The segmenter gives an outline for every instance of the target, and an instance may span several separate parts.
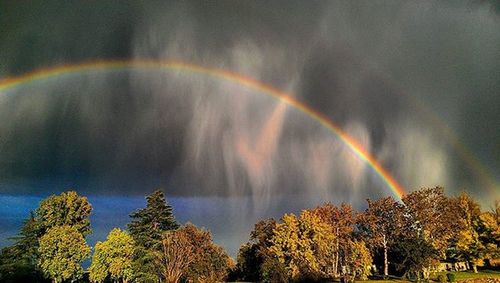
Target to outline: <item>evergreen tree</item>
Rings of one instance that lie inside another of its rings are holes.
[[[9,282],[12,278],[13,282],[41,282],[42,272],[38,265],[41,259],[39,255],[39,240],[49,229],[66,225],[73,227],[83,236],[87,235],[91,233],[89,216],[91,212],[92,208],[86,197],[80,196],[74,191],[63,192],[59,195],[53,195],[41,201],[39,206],[35,211],[31,211],[29,216],[24,222],[19,232],[15,237],[11,238],[14,242],[12,246],[4,248],[0,253],[0,282]]]
[[[158,190],[146,197],[147,201],[146,208],[140,209],[132,212],[130,216],[132,220],[130,224],[128,224],[128,230],[133,237],[137,244],[147,248],[151,248],[160,243],[162,232],[170,230],[177,229],[179,226],[174,217],[172,207],[167,203],[162,191]]]
[[[132,221],[127,225],[130,234],[133,238],[136,244],[136,249],[134,252],[134,259],[133,266],[135,278],[137,282],[154,282],[159,280],[160,274],[154,265],[154,253],[161,251],[161,241],[163,232],[171,230],[177,229],[179,226],[174,217],[172,207],[168,204],[162,191],[158,190],[146,197],[147,203],[146,208],[140,209],[135,211],[130,214]]]
[[[31,210],[29,217],[23,221],[23,225],[17,235],[9,239],[15,241],[13,246],[9,248],[11,248],[11,253],[14,257],[16,261],[21,261],[28,265],[35,267],[37,263],[38,253],[38,240],[42,235],[40,229],[40,225],[39,221],[37,221],[35,213]]]

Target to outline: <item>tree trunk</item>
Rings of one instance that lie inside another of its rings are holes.
[[[383,240],[384,258],[384,276],[388,276],[388,250],[386,237],[387,236],[383,235]]]
[[[335,257],[334,268],[334,272],[335,276],[338,276],[338,271],[339,253],[339,238],[338,240],[339,233],[338,228],[337,226],[336,233],[336,248]]]

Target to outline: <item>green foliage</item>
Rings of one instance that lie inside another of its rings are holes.
[[[92,207],[86,197],[80,196],[74,191],[67,191],[69,192],[64,192],[57,196],[53,195],[43,200],[36,211],[37,221],[39,221],[39,229],[41,230],[41,234],[53,227],[67,225],[74,227],[79,232],[85,236],[91,233],[89,216],[92,210]]]
[[[441,274],[439,276],[438,274],[437,281],[441,283],[446,283],[447,281],[447,277],[445,275]]]
[[[277,276],[284,275],[284,267],[279,266],[278,261],[269,253],[268,249],[272,244],[270,241],[274,235],[274,230],[276,226],[276,221],[273,219],[265,219],[267,220],[262,220],[255,224],[254,229],[251,233],[249,242],[245,244],[240,248],[237,259],[237,264],[233,275],[235,280],[250,281],[254,282],[258,281],[275,282],[282,282],[282,280],[276,280],[275,273]]]
[[[260,269],[261,270],[262,282],[287,282],[290,280],[287,274],[287,268],[284,263],[280,262],[278,258],[273,255],[267,253],[264,255],[264,259]]]
[[[147,249],[159,244],[163,232],[170,230],[177,229],[179,226],[174,217],[172,207],[168,205],[162,191],[158,190],[146,197],[147,203],[146,208],[140,209],[131,213],[132,222],[128,224],[128,230],[138,245],[145,247]]]
[[[66,225],[64,226],[56,226],[51,228],[40,238],[39,251],[40,256],[39,265],[45,275],[57,282],[62,282],[67,280],[74,281],[82,277],[84,271],[81,265],[82,261],[89,257],[91,248],[87,245],[83,236],[75,227]]]
[[[0,250],[0,282],[8,283],[21,282],[43,282],[44,280],[43,275],[29,259],[25,257],[22,251],[18,250],[19,246],[14,245],[14,246],[5,247]]]
[[[131,236],[125,232],[117,228],[115,228],[109,233],[106,241],[102,242],[97,242],[92,259],[92,263],[89,269],[89,277],[91,282],[103,282],[108,276],[115,281],[121,280],[125,282],[129,281],[132,277],[132,259],[134,247],[134,242]]]
[[[434,246],[422,237],[414,237],[402,236],[397,239],[392,249],[391,256],[396,264],[396,267],[407,275],[412,274],[417,274],[418,277],[424,268],[432,265],[433,261],[437,258],[438,254]]]
[[[448,280],[448,282],[455,282],[455,274],[453,273],[447,273],[446,276]]]
[[[158,281],[160,277],[160,272],[154,267],[154,252],[161,252],[161,240],[163,232],[175,229],[179,227],[173,215],[172,208],[167,202],[162,191],[158,190],[146,197],[147,203],[146,208],[140,209],[131,213],[132,222],[127,225],[128,229],[136,244],[136,248],[134,252],[133,271],[134,269],[134,279],[139,282],[151,282]]]
[[[13,281],[41,281],[42,272],[38,264],[41,260],[39,253],[39,241],[44,234],[53,227],[57,227],[65,225],[74,227],[79,232],[88,235],[91,231],[89,217],[91,210],[91,206],[85,197],[78,196],[76,192],[70,191],[54,197],[54,195],[43,200],[35,212],[30,212],[29,216],[24,222],[17,236],[11,238],[16,242],[10,247],[6,248],[2,254],[3,258],[8,257],[8,259],[0,260],[0,273],[2,273],[2,280],[6,280],[4,274],[8,274],[8,278],[18,278]]]
[[[41,235],[40,226],[39,221],[37,221],[35,213],[31,211],[29,216],[25,221],[24,219],[23,225],[18,235],[11,239],[16,241],[13,247],[16,252],[16,259],[24,261],[29,264],[36,266],[38,255],[38,240]]]
[[[309,210],[304,210],[298,217],[292,214],[285,214],[279,223],[271,219],[258,222],[251,233],[249,242],[240,247],[236,267],[224,250],[213,242],[210,232],[188,223],[180,228],[162,192],[156,191],[147,197],[147,206],[132,213],[129,227],[130,235],[119,229],[113,229],[105,241],[96,243],[88,278],[93,282],[117,281],[128,282],[212,282],[232,280],[271,282],[330,280],[339,275],[337,266],[348,266],[349,279],[366,279],[370,272],[373,251],[383,250],[392,264],[402,272],[419,280],[421,275],[428,279],[428,268],[443,256],[443,250],[447,250],[452,259],[473,261],[483,257],[495,258],[499,255],[498,247],[500,243],[500,210],[498,202],[492,212],[482,212],[473,198],[466,194],[453,198],[446,198],[441,187],[414,191],[403,197],[404,206],[390,197],[368,202],[368,208],[363,214],[356,214],[351,206],[343,204],[339,207],[328,204]],[[43,282],[43,274],[57,282],[81,280],[83,277],[82,261],[89,256],[90,250],[83,238],[91,232],[89,217],[92,208],[85,197],[78,196],[76,192],[65,192],[58,196],[52,196],[42,201],[38,209],[26,219],[12,246],[3,248],[0,252],[0,282]],[[446,275],[450,283],[454,281],[455,274],[451,273]],[[437,280],[444,283],[445,275],[440,275]],[[233,271],[229,279],[228,272]]]

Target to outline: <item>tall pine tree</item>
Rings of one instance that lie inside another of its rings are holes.
[[[161,234],[166,231],[177,229],[179,226],[173,215],[172,207],[168,204],[162,191],[156,189],[153,193],[146,197],[147,203],[146,207],[135,211],[130,214],[132,221],[127,225],[130,234],[133,238],[136,244],[135,256],[133,266],[137,282],[158,282],[160,277],[159,271],[154,267],[154,258],[153,254],[161,250]]]

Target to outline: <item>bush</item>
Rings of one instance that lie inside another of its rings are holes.
[[[447,277],[445,275],[441,274],[442,275],[438,275],[437,280],[438,282],[442,283],[446,283],[447,281]]]
[[[455,274],[451,273],[447,273],[446,276],[447,276],[448,282],[455,282]]]

